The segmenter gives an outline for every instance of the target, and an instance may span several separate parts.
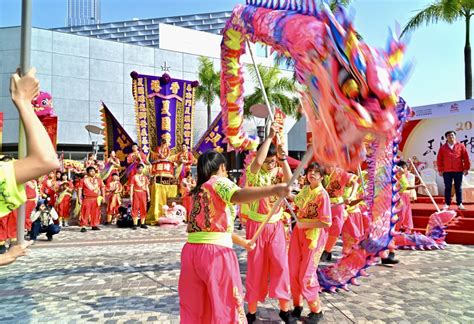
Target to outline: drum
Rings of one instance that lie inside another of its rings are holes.
[[[174,163],[169,161],[163,160],[159,160],[152,163],[152,170],[151,172],[152,176],[174,178]]]

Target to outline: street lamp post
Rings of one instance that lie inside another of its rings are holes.
[[[31,0],[22,0],[22,10],[21,33],[21,41],[20,62],[21,74],[24,75],[29,71],[31,62],[31,23],[32,11]],[[25,213],[25,203],[18,209],[17,228],[17,244],[23,244],[24,242]],[[26,138],[23,123],[19,117],[19,127],[18,150],[18,158],[20,159],[26,157]]]

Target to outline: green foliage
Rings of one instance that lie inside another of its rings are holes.
[[[274,107],[279,107],[286,115],[290,116],[299,117],[298,112],[298,108],[299,104],[297,96],[297,90],[295,82],[296,81],[291,78],[281,76],[281,72],[277,66],[275,66],[268,68],[258,64],[258,69],[260,73],[264,87],[270,103]],[[256,86],[254,92],[244,98],[244,114],[249,117],[250,113],[249,108],[255,104],[265,104],[263,95],[254,66],[249,64],[247,65],[247,69],[250,73],[254,83]]]
[[[206,104],[207,110],[207,123],[209,127],[211,120],[211,107],[217,97],[218,99],[220,95],[220,73],[214,70],[214,68],[212,60],[206,57],[201,56],[199,59],[200,63],[199,67],[198,76],[200,84],[196,91],[196,99],[202,101]]]

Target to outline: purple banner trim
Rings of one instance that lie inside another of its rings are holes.
[[[222,112],[219,113],[193,149],[193,154],[197,157],[201,154],[209,150],[214,150],[221,153],[227,151],[227,145],[228,144],[224,143],[225,135],[223,127]]]

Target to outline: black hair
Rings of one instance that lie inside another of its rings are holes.
[[[86,168],[86,171],[88,174],[91,169],[95,171],[96,171],[96,168],[92,166],[90,166]]]
[[[209,180],[212,175],[217,172],[219,168],[222,164],[226,165],[226,158],[220,153],[210,150],[199,156],[197,164],[197,179],[195,188],[191,192],[192,194],[196,194],[199,192],[202,185]]]
[[[445,137],[446,139],[448,135],[452,133],[452,134],[456,135],[456,132],[454,130],[450,130],[446,132],[445,133]]]
[[[66,172],[62,172],[61,175],[61,180],[63,176],[66,175],[68,178],[69,179],[68,173]]]
[[[399,168],[407,167],[408,165],[405,161],[401,160],[397,163],[397,166],[401,167]]]
[[[311,171],[313,170],[317,172],[322,176],[320,177],[324,177],[325,173],[323,168],[317,163],[316,162],[312,162],[306,167],[305,171],[305,175],[307,175],[309,171]]]
[[[277,150],[276,146],[272,143],[271,143],[268,150],[266,157],[273,157],[277,155]],[[262,143],[257,146],[257,152],[260,149],[263,144],[264,143]]]

